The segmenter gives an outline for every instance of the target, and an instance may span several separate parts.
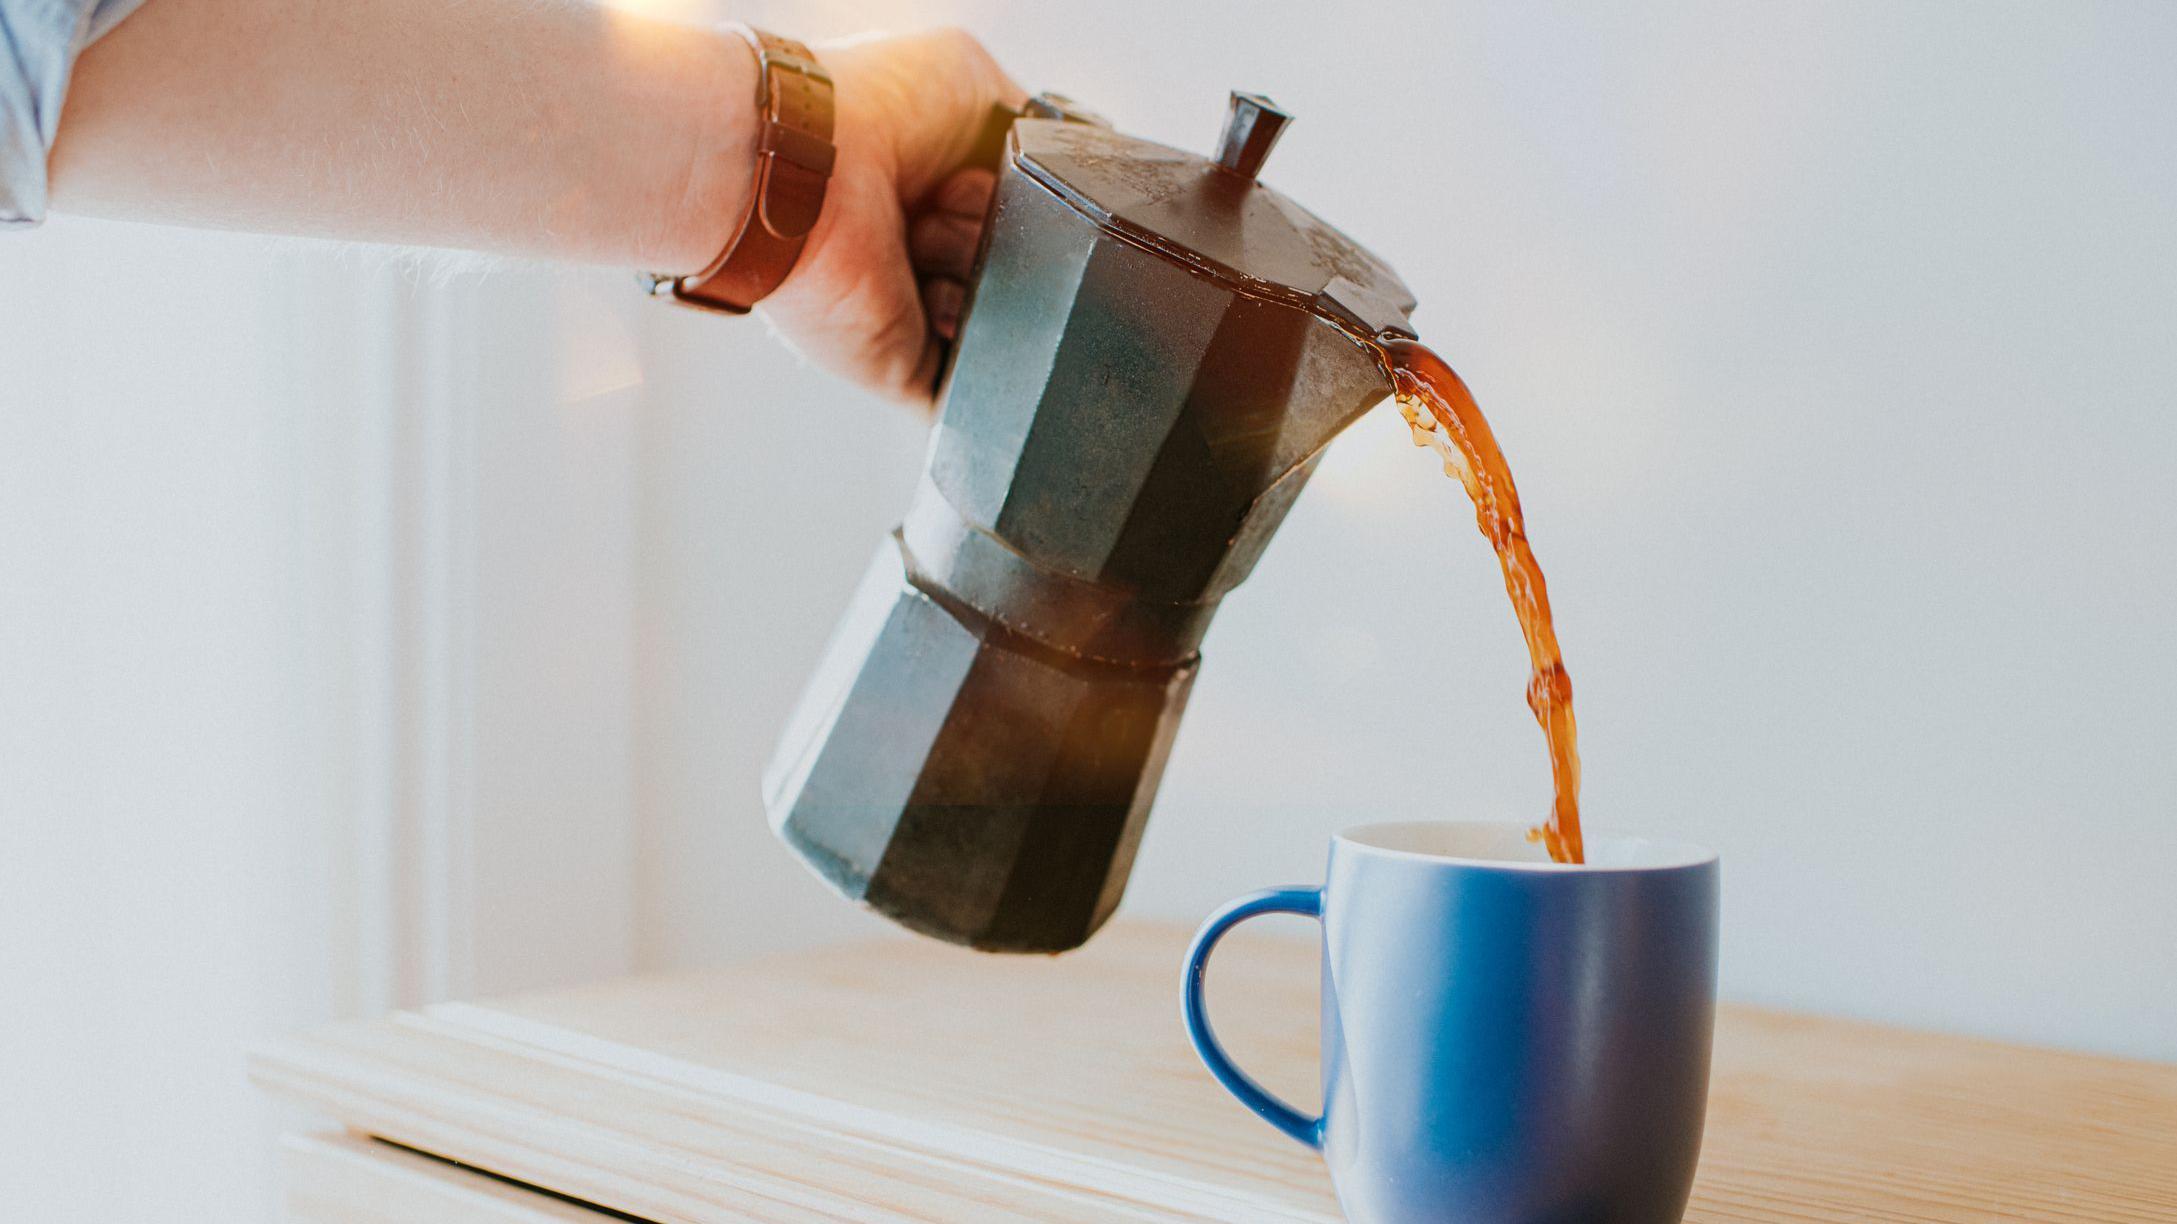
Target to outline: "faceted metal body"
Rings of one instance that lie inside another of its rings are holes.
[[[1117,906],[1199,660],[1197,649],[1219,599],[1247,576],[1332,437],[1390,389],[1373,353],[1353,336],[1402,328],[1411,300],[1388,269],[1251,178],[1200,158],[1078,124],[1026,119],[1014,127],[921,489],[899,532],[882,545],[774,757],[765,792],[774,828],[833,886],[916,931],[995,950],[1060,951],[1083,943]],[[1275,128],[1226,142],[1258,165]]]

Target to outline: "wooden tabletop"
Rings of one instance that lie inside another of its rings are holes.
[[[1336,1220],[1337,1210],[1318,1158],[1257,1121],[1216,1087],[1188,1050],[1177,1013],[1182,930],[1117,924],[1080,952],[1057,958],[997,958],[903,937],[709,972],[631,979],[480,1004],[450,1005],[305,1035],[258,1054],[252,1074],[270,1090],[313,1104],[354,1129],[645,1220]],[[1691,1221],[2177,1221],[2177,1066],[2121,1061],[1729,1007],[1720,1017],[1707,1132]],[[1316,952],[1312,942],[1240,932],[1221,951],[1209,985],[1211,1012],[1239,1061],[1298,1104],[1315,1100]]]

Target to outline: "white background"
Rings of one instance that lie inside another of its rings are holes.
[[[2177,88],[2166,68],[2177,19],[2148,7],[1453,6],[838,4],[739,10],[799,34],[956,20],[980,31],[1025,83],[1076,94],[1134,133],[1204,149],[1231,87],[1267,91],[1298,116],[1264,176],[1388,257],[1421,297],[1420,325],[1475,386],[1514,462],[1578,688],[1591,827],[1705,840],[1726,860],[1724,990],[1732,997],[2131,1055],[2177,1060],[2177,651],[2165,638],[2177,591]],[[266,1204],[272,1114],[240,1079],[245,1042],[332,1015],[650,967],[706,964],[876,928],[804,875],[763,827],[756,782],[777,727],[862,565],[906,502],[923,427],[801,366],[752,324],[640,310],[620,273],[511,269],[421,275],[366,251],[68,222],[0,244],[0,1201],[100,1219],[233,1219],[236,1202]],[[1410,448],[1388,407],[1342,439],[1253,578],[1222,611],[1128,898],[1132,911],[1190,921],[1232,892],[1317,875],[1327,834],[1362,819],[1539,815],[1547,780],[1502,587],[1456,488]]]

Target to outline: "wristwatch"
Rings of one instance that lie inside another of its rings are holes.
[[[833,83],[829,75],[804,44],[738,24],[726,27],[748,41],[757,56],[760,135],[757,146],[757,164],[747,210],[723,250],[707,267],[691,275],[643,274],[641,280],[650,294],[694,308],[743,315],[778,286],[793,269],[820,214],[835,160]]]

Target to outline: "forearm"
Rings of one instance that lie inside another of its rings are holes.
[[[716,254],[744,206],[754,162],[755,66],[746,45],[734,38],[565,0],[152,0],[81,57],[49,164],[56,210],[233,228],[459,248],[683,271],[700,267]]]

